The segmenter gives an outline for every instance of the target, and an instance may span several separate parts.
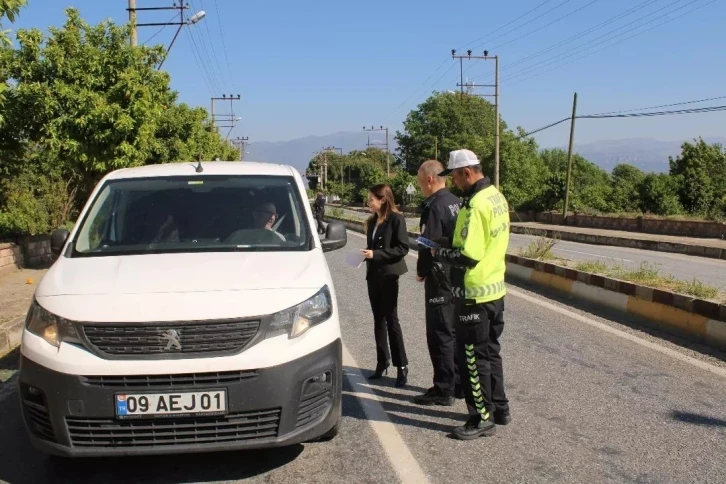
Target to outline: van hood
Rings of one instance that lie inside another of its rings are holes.
[[[69,295],[114,295],[137,294],[192,293],[204,292],[301,288],[321,287],[327,281],[325,260],[319,251],[304,252],[244,252],[163,254],[99,257],[63,258],[56,262],[43,279],[35,296],[42,297]]]
[[[334,293],[323,251],[315,250],[310,252],[282,253],[222,253],[164,254],[110,257],[74,258],[61,258],[48,271],[38,286],[35,297],[46,310],[73,321],[92,321],[101,323],[124,322],[207,320],[258,316],[272,314],[300,303],[313,295],[326,284]]]

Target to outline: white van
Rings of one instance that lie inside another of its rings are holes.
[[[320,241],[301,175],[289,166],[247,162],[203,162],[156,165],[119,170],[107,175],[93,191],[72,232],[57,230],[52,235],[52,252],[58,257],[36,290],[22,338],[19,390],[24,420],[33,444],[47,453],[64,456],[137,455],[273,447],[335,437],[341,416],[342,348],[336,293],[323,252],[340,248],[348,242],[344,225],[329,223],[325,239]]]

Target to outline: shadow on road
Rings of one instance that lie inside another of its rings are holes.
[[[19,348],[15,348],[14,350],[2,357],[0,357],[0,371],[17,371],[19,368],[19,359],[20,355]]]
[[[75,483],[79,482],[100,483],[129,483],[133,482],[158,483],[226,482],[249,478],[270,472],[293,462],[304,451],[304,446],[300,445],[277,449],[231,452],[141,457],[70,459],[59,459],[47,456],[34,448],[28,439],[22,423],[17,393],[13,392],[0,403],[0,481],[11,484],[32,483]]]
[[[450,432],[453,427],[466,418],[464,414],[449,410],[445,407],[439,406],[423,406],[413,403],[411,395],[388,390],[386,386],[393,385],[395,378],[383,378],[368,385],[379,399],[381,405],[392,423],[398,425],[403,425],[440,432]],[[367,416],[360,410],[358,400],[370,398],[360,394],[354,394],[354,390],[346,378],[343,388],[343,416],[356,419],[367,420]],[[427,390],[416,386],[405,386],[406,390],[412,390],[418,393]],[[349,374],[356,369],[344,365],[344,372]],[[444,424],[430,419],[444,419],[452,422]],[[367,374],[363,369],[363,375]]]
[[[726,427],[726,420],[707,416],[690,412],[674,411],[671,412],[671,416],[674,420],[695,425],[713,427]]]

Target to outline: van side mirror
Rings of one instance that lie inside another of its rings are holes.
[[[327,225],[326,232],[326,238],[321,241],[323,250],[325,252],[336,250],[344,247],[347,243],[347,230],[345,225],[340,222],[331,222]]]
[[[63,249],[63,248],[66,243],[70,233],[67,229],[61,228],[62,229],[57,229],[52,232],[51,237],[50,244],[51,248],[51,252],[53,256],[58,257]]]

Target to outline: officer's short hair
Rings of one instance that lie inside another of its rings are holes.
[[[431,159],[432,160],[427,160],[422,163],[419,168],[419,172],[422,172],[425,176],[430,176],[436,181],[441,183],[445,181],[445,178],[438,175],[446,169],[440,161]]]

